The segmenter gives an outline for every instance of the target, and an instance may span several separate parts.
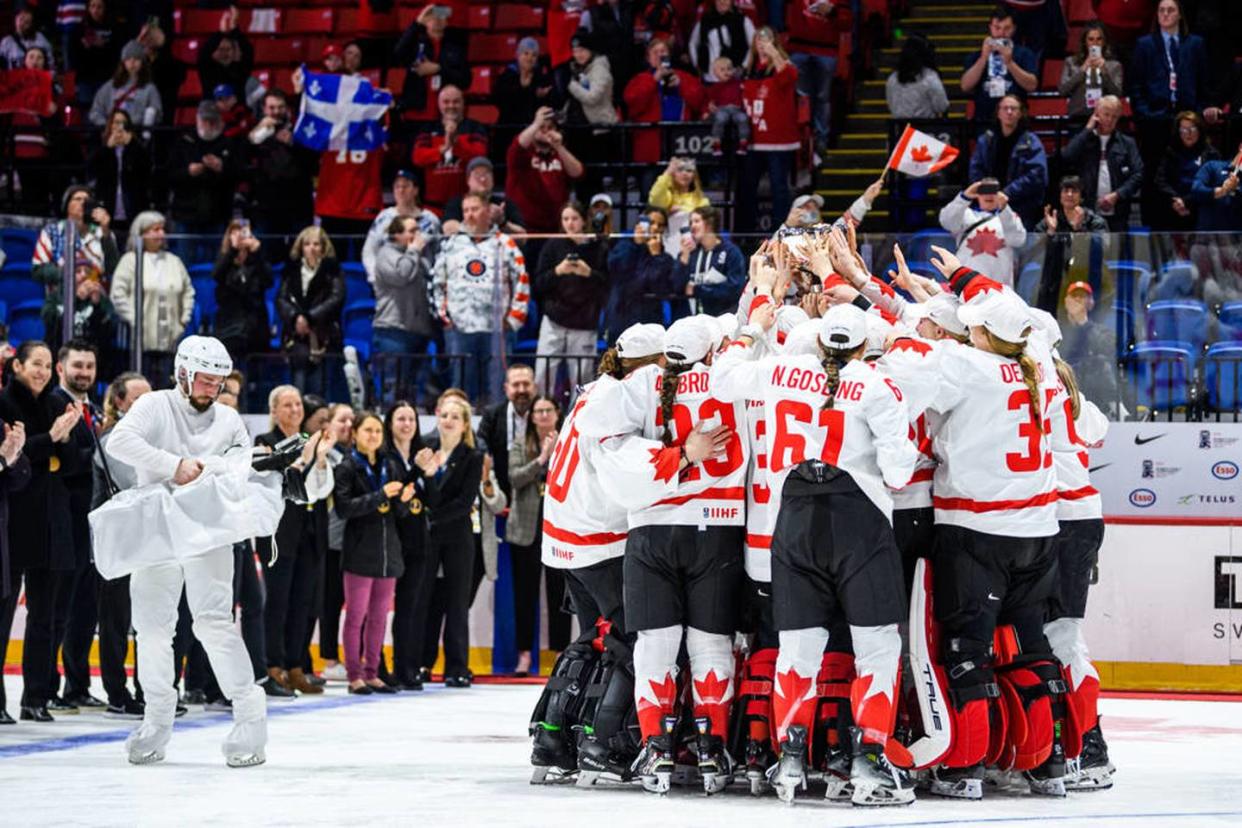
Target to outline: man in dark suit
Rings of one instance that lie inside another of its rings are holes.
[[[1101,215],[1107,222],[1110,231],[1121,232],[1128,226],[1131,199],[1138,195],[1143,181],[1144,167],[1135,140],[1116,129],[1124,106],[1119,98],[1110,95],[1101,98],[1086,125],[1060,152],[1068,168],[1079,175],[1083,205]]]
[[[511,493],[508,469],[508,448],[516,440],[524,440],[528,421],[528,415],[536,393],[534,369],[525,363],[514,363],[507,368],[504,388],[507,402],[498,404],[486,410],[481,419],[478,434],[484,443],[483,449],[493,457],[494,470],[500,486],[508,499]]]

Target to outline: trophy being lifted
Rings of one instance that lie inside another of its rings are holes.
[[[835,225],[821,222],[804,226],[785,226],[780,228],[775,235],[776,243],[784,247],[792,281],[799,295],[819,292],[821,287],[820,281],[811,268],[809,259],[814,246],[825,240]]]

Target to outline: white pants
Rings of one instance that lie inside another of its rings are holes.
[[[255,683],[251,664],[245,645],[232,620],[234,557],[231,547],[225,547],[176,563],[160,564],[140,569],[131,574],[132,622],[137,638],[138,669],[145,698],[144,724],[130,737],[130,746],[146,751],[163,749],[171,735],[178,695],[173,683],[173,642],[183,584],[193,620],[193,632],[203,646],[222,692],[233,703],[234,726],[222,747],[226,756],[261,751],[266,743],[266,699],[264,691]]]
[[[545,316],[541,319],[537,348],[538,355],[565,355],[573,358],[567,360],[557,359],[539,359],[536,365],[536,388],[542,393],[553,394],[556,389],[545,387],[545,377],[549,375],[554,383],[561,361],[566,362],[571,392],[578,387],[581,375],[592,376],[592,367],[584,357],[595,357],[598,337],[594,330],[582,330],[563,327]]]

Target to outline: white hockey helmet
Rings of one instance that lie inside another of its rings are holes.
[[[186,396],[190,395],[196,375],[200,373],[214,376],[225,377],[233,371],[233,362],[225,346],[217,338],[193,335],[182,340],[177,349],[174,362],[174,373],[177,386]]]

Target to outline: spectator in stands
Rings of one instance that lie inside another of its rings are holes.
[[[543,495],[550,459],[558,437],[561,423],[560,408],[551,397],[541,394],[534,399],[525,429],[525,438],[509,443],[509,474],[512,491],[505,528],[505,539],[509,545],[513,579],[513,595],[517,657],[514,676],[527,676],[532,666],[532,651],[538,636],[541,575],[546,575],[548,617],[548,649],[558,652],[568,646],[570,634],[570,616],[561,611],[565,591],[564,570],[541,566]]]
[[[716,59],[722,56],[728,57],[733,65],[744,70],[749,68],[750,50],[755,32],[754,23],[737,9],[733,0],[711,0],[705,7],[701,16],[690,32],[687,47],[691,64],[702,78],[711,75]]]
[[[1108,232],[1108,221],[1084,204],[1082,181],[1075,174],[1061,179],[1059,203],[1056,207],[1045,205],[1044,216],[1034,228],[1034,234],[1046,236],[1043,267],[1035,305],[1051,313],[1056,313],[1060,298],[1060,288],[1072,258],[1075,234],[1084,233],[1096,235]],[[1086,256],[1088,267],[1097,268],[1102,248],[1100,238],[1091,238],[1090,256]]]
[[[646,49],[646,66],[630,79],[624,90],[624,100],[629,120],[634,122],[687,121],[700,119],[706,103],[701,83],[695,76],[683,70],[672,68],[670,48],[666,41],[658,37],[652,39]],[[660,129],[638,129],[631,133],[633,161],[651,164],[658,163],[662,156]],[[650,180],[649,174],[643,177]]]
[[[152,161],[146,144],[135,132],[129,113],[123,109],[116,109],[103,130],[103,145],[92,153],[88,162],[88,174],[95,192],[100,193],[100,204],[111,214],[113,226],[118,233],[125,234],[131,218],[151,206],[149,183]]]
[[[187,73],[187,66],[174,56],[167,34],[158,24],[158,20],[153,20],[141,28],[136,40],[143,46],[147,62],[150,67],[152,80],[161,100],[170,103],[164,110],[160,124],[169,125],[173,122],[174,103],[178,98],[179,90]]]
[[[494,167],[490,159],[485,156],[479,156],[468,162],[466,179],[467,193],[480,196],[488,206],[488,215],[491,225],[510,235],[517,235],[526,233],[525,221],[514,200],[505,198],[504,194],[495,191]],[[443,214],[443,234],[447,236],[460,231],[463,214],[463,203],[465,196],[458,196],[449,201],[445,206]]]
[[[465,97],[460,87],[449,85],[441,89],[438,98],[440,121],[438,126],[417,136],[412,153],[412,161],[423,173],[425,200],[432,209],[443,210],[451,200],[464,194],[467,188],[467,167],[473,159],[486,156],[488,148],[486,131],[481,124],[465,117]]]
[[[620,238],[608,253],[608,270],[610,289],[604,314],[604,336],[610,347],[616,339],[630,325],[642,322],[663,322],[662,297],[672,294],[672,275],[676,260],[664,250],[663,234],[665,217],[663,211],[653,210],[639,216],[634,227],[632,238]]]
[[[978,122],[986,122],[993,118],[999,102],[1007,95],[1015,95],[1024,98],[1026,93],[1034,91],[1038,85],[1038,60],[1030,50],[1013,42],[1016,29],[1012,13],[1006,5],[995,8],[990,18],[988,35],[983,41],[981,50],[967,58],[960,82],[962,91],[973,96],[975,104],[974,119]]]
[[[111,298],[121,319],[132,326],[135,321],[134,296],[136,257],[142,254],[142,352],[172,353],[185,333],[193,314],[195,291],[185,266],[179,257],[166,249],[165,236],[166,225],[164,215],[154,211],[145,211],[137,215],[131,224],[127,252],[121,256],[112,279]]]
[[[417,18],[403,33],[394,50],[394,62],[406,67],[407,72],[400,100],[405,119],[420,121],[433,121],[436,116],[435,102],[437,95],[450,85],[461,90],[468,88],[471,82],[471,70],[467,60],[466,34],[465,29],[447,26],[452,8],[443,5],[427,4]]]
[[[735,230],[745,231],[757,228],[757,199],[750,194],[757,193],[760,179],[766,172],[771,194],[771,222],[774,227],[786,216],[792,199],[791,184],[796,152],[801,143],[797,120],[797,69],[783,49],[771,29],[763,26],[755,36],[748,76],[744,83],[743,92],[752,128],[752,146],[741,171],[738,193],[743,194],[736,209]]]
[[[1041,142],[1029,128],[1024,100],[1015,95],[1005,95],[998,103],[994,125],[979,137],[969,163],[969,176],[972,181],[978,181],[986,177],[996,178],[1001,184],[1008,204],[1022,218],[1024,225],[1036,223],[1041,213],[1048,178],[1046,153]]]
[[[1110,39],[1117,47],[1122,56],[1129,55],[1142,32],[1150,26],[1154,16],[1155,0],[1091,0],[1099,22],[1105,27]]]
[[[261,241],[253,236],[249,222],[236,219],[230,222],[222,240],[212,273],[217,308],[214,324],[214,334],[225,345],[236,364],[242,364],[248,354],[269,351],[271,337],[264,294],[273,286],[273,278],[267,260],[260,252]]]
[[[1201,232],[1229,232],[1236,233],[1242,230],[1242,196],[1238,195],[1239,175],[1238,165],[1242,159],[1242,145],[1239,145],[1236,155],[1230,160],[1216,159],[1205,162],[1198,171],[1192,189],[1192,197],[1196,203],[1198,212],[1196,229]]]
[[[372,343],[372,353],[424,354],[434,332],[429,294],[430,270],[435,260],[427,254],[427,246],[433,240],[421,231],[417,218],[398,215],[391,220],[385,243],[380,247],[376,256],[374,285],[376,301]]]
[[[313,180],[318,160],[316,153],[296,143],[293,138],[291,118],[286,97],[280,90],[270,90],[264,95],[262,112],[263,116],[248,136],[250,215],[256,235],[292,236],[312,222]],[[272,259],[278,255],[273,248],[285,246],[272,244]]]
[[[1117,344],[1116,328],[1098,323],[1090,318],[1095,306],[1094,291],[1090,284],[1082,280],[1071,283],[1067,288],[1063,302],[1062,327],[1063,339],[1059,349],[1062,358],[1075,369],[1081,392],[1104,411],[1115,417],[1119,417],[1116,362]]]
[[[731,125],[735,129],[734,145],[737,155],[745,154],[749,148],[751,132],[749,118],[745,110],[742,88],[741,71],[735,67],[730,58],[722,55],[714,61],[712,71],[705,79],[707,106],[707,117],[712,123],[712,154],[717,157],[722,156],[726,132]]]
[[[572,193],[572,182],[582,177],[585,169],[581,161],[565,146],[563,134],[557,127],[554,112],[550,107],[541,107],[532,122],[511,143],[506,156],[507,171],[505,186],[507,198],[515,202],[524,218],[527,229],[536,233],[554,233],[560,231],[559,206],[569,200]]]
[[[500,363],[495,357],[494,337],[500,337],[499,347],[505,348],[505,327],[515,332],[526,323],[529,298],[529,283],[524,257],[514,241],[503,232],[493,232],[490,206],[481,195],[471,192],[462,199],[463,218],[460,231],[444,239],[434,267],[433,304],[446,330],[448,353],[467,356],[455,366],[456,384],[474,398],[494,398],[500,387]],[[499,283],[500,307],[495,306],[494,291]],[[503,329],[496,330],[496,321],[503,314]],[[487,369],[486,382],[479,369],[484,362]],[[498,265],[501,273],[492,272]]]
[[[1014,251],[1025,244],[1027,236],[1022,219],[1013,209],[999,181],[994,178],[984,178],[973,183],[941,209],[939,216],[941,226],[954,235],[958,245],[957,255],[963,264],[1002,284],[1012,286],[1014,282]]]
[[[798,92],[810,99],[815,151],[822,156],[828,145],[831,124],[830,115],[832,82],[837,70],[840,37],[838,5],[848,5],[818,0],[785,0],[784,21],[787,33],[786,47],[797,70]],[[770,14],[779,15],[776,9],[771,9]]]
[[[81,340],[91,345],[98,356],[101,372],[112,370],[117,316],[102,279],[102,274],[90,264],[79,262],[75,268],[75,289],[74,320],[72,338]],[[58,285],[54,296],[46,300],[42,313],[47,341],[58,348],[62,341],[63,331],[63,305],[60,301],[60,291]]]
[[[355,76],[361,74],[363,63],[363,53],[360,44],[355,40],[350,40],[343,45],[341,54],[342,60],[342,74],[349,76]]]
[[[636,36],[634,14],[634,4],[628,0],[603,0],[583,10],[578,25],[592,34],[599,54],[607,57],[615,81],[613,87],[614,104],[620,105],[623,88],[631,76],[637,57],[634,47]],[[518,122],[526,123],[529,117]]]
[[[73,32],[69,43],[68,56],[69,67],[75,72],[75,100],[80,107],[90,107],[98,89],[108,81],[119,59],[121,30],[105,0],[89,0],[81,26]]]
[[[709,199],[704,194],[695,159],[688,157],[674,157],[652,185],[648,195],[648,204],[663,211],[664,224],[672,224],[678,233],[682,227],[688,226],[690,212],[699,207],[709,205]]]
[[[73,547],[70,531],[69,496],[62,475],[77,471],[78,452],[71,441],[71,432],[81,417],[81,408],[58,403],[52,395],[53,360],[49,347],[41,341],[31,340],[21,343],[12,359],[12,378],[0,392],[0,419],[12,430],[20,421],[24,426],[27,438],[23,450],[30,462],[31,476],[23,490],[9,493],[9,512],[22,518],[8,521],[9,595],[0,618],[0,643],[7,649],[12,616],[24,581],[26,618],[23,639],[21,721],[53,722],[46,706],[55,699],[57,675],[53,624],[58,573],[74,568]]]
[[[934,45],[922,34],[912,33],[905,39],[899,56],[897,69],[889,75],[886,81],[886,101],[891,116],[898,120],[944,118],[949,108],[949,101],[939,74]]]
[[[31,277],[45,286],[46,296],[42,314],[47,332],[59,334],[58,322],[62,313],[61,287],[66,256],[65,239],[68,224],[72,222],[76,232],[73,255],[75,270],[82,269],[84,278],[89,274],[97,274],[105,288],[112,276],[120,256],[115,237],[111,229],[111,218],[106,209],[95,204],[89,187],[73,184],[62,197],[62,208],[65,218],[45,226],[38,237],[31,263]]]
[[[553,102],[554,81],[545,59],[541,57],[539,43],[535,38],[527,36],[521,39],[518,43],[514,62],[510,63],[494,81],[491,94],[491,102],[498,108],[497,125],[493,132],[497,145],[507,147],[522,125],[531,122],[539,108]]]
[[[53,181],[64,176],[56,169],[65,161],[66,148],[65,141],[56,139],[62,134],[64,123],[57,102],[61,94],[60,85],[53,74],[50,97],[41,111],[26,109],[4,115],[9,130],[5,142],[5,165],[15,172],[21,189],[18,212],[45,217],[51,213],[53,191],[58,188]],[[25,70],[46,73],[48,56],[39,47],[32,47],[25,55]]]
[[[720,215],[712,206],[703,206],[692,211],[689,232],[682,234],[680,254],[672,276],[673,292],[690,297],[692,312],[720,315],[736,308],[737,302],[747,278],[747,261],[735,244],[720,237]]]
[[[1190,110],[1179,113],[1175,123],[1176,133],[1156,173],[1155,187],[1165,200],[1159,215],[1144,218],[1155,230],[1191,231],[1197,226],[1196,203],[1191,194],[1197,173],[1204,163],[1218,159],[1219,154],[1206,136],[1203,119],[1196,113]]]
[[[241,164],[234,142],[223,135],[223,123],[218,109],[213,101],[204,101],[198,105],[194,132],[179,137],[171,152],[168,177],[172,188],[171,215],[178,233],[195,234],[201,238],[181,242],[193,262],[214,260],[215,244],[202,236],[215,237],[223,231],[232,215],[233,199],[240,178]]]
[[[1060,0],[1003,0],[1003,5],[1011,14],[1015,23],[1014,42],[1030,50],[1036,58],[1036,66],[1041,65],[1045,57],[1059,57],[1063,54],[1067,36],[1067,27]]]
[[[160,94],[153,83],[145,48],[137,41],[129,41],[121,51],[121,60],[112,76],[111,81],[100,86],[95,96],[88,116],[91,123],[101,128],[106,125],[112,112],[117,109],[124,109],[130,116],[132,121],[147,127],[160,123],[163,118],[163,106]]]
[[[1107,95],[1100,99],[1086,125],[1060,152],[1067,169],[1076,171],[1081,179],[1083,202],[1104,217],[1112,231],[1121,232],[1128,224],[1131,199],[1138,195],[1143,179],[1144,167],[1134,140],[1116,129],[1124,107],[1117,96]]]
[[[334,43],[327,43],[321,51],[321,58],[322,68],[330,74],[341,74],[343,70],[343,60],[341,47]]]
[[[1122,63],[1115,58],[1103,26],[1098,21],[1087,24],[1082,30],[1078,52],[1065,60],[1058,88],[1059,93],[1068,98],[1067,114],[1072,118],[1081,118],[1089,115],[1104,95],[1121,97],[1124,93],[1123,81],[1124,73]]]
[[[568,237],[547,240],[541,249],[534,276],[533,295],[542,313],[537,350],[540,355],[567,355],[567,360],[553,359],[543,360],[536,364],[536,386],[553,396],[556,379],[562,360],[567,367],[569,393],[579,386],[580,379],[591,376],[592,360],[596,351],[600,313],[608,294],[608,245],[606,237],[588,235],[586,210],[579,203],[570,201],[562,206],[559,230]]]
[[[320,393],[323,387],[323,371],[316,370],[325,354],[339,352],[342,344],[341,316],[346,292],[345,283],[333,243],[322,227],[308,226],[295,239],[289,255],[293,268],[287,265],[277,298],[277,307],[283,329],[282,348],[289,355],[294,385],[308,393]]]
[[[417,228],[424,239],[423,256],[428,259],[428,271],[434,259],[441,230],[441,222],[434,212],[423,207],[420,202],[420,185],[416,173],[408,169],[400,169],[394,176],[391,189],[394,205],[383,209],[372,224],[363,247],[361,260],[369,281],[374,283],[376,278],[375,271],[378,252],[388,240],[392,222],[399,217],[408,217],[414,219]]]
[[[224,127],[223,134],[227,139],[237,139],[248,134],[256,124],[252,109],[238,99],[236,91],[230,85],[222,84],[214,88],[212,96],[220,113]]]
[[[213,90],[223,84],[230,86],[241,96],[248,97],[251,85],[258,83],[252,76],[254,65],[254,50],[252,44],[240,28],[240,13],[236,6],[231,6],[221,14],[219,31],[212,34],[201,44],[198,55],[198,67],[200,83],[204,91]]]
[[[34,16],[31,10],[23,6],[17,9],[14,19],[14,31],[0,40],[0,68],[9,69],[16,69],[25,67],[25,54],[32,48],[39,48],[47,55],[49,72],[55,70],[53,45],[44,34],[36,28]]]
[[[617,144],[609,127],[618,122],[618,113],[613,101],[613,76],[607,57],[596,53],[597,43],[588,31],[580,28],[571,39],[571,59],[557,72],[558,90],[563,89],[565,103],[560,112],[560,123],[569,128],[566,133],[566,141],[574,155],[585,164],[606,163],[615,157]],[[584,186],[589,193],[603,187],[603,171],[586,168]]]

